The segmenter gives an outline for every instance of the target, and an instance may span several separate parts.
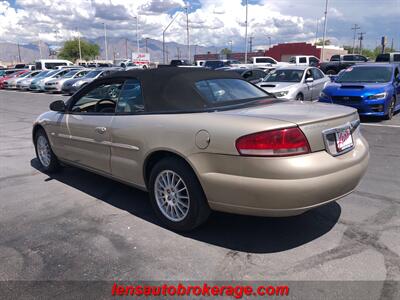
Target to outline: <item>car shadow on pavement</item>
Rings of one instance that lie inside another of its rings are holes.
[[[193,231],[186,233],[176,233],[182,236],[235,251],[241,251],[251,253],[271,253],[289,250],[308,243],[322,236],[331,230],[337,222],[341,213],[341,207],[335,202],[328,204],[298,216],[282,218],[271,218],[235,215],[217,212],[213,212],[206,223]],[[93,173],[72,167],[65,167],[61,172],[48,175],[44,182],[56,180],[120,209],[124,210],[135,216],[161,227],[165,228],[156,217],[152,210],[147,193]],[[31,167],[43,172],[36,158],[31,160]]]

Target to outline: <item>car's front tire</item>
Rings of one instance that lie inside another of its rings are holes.
[[[388,112],[385,117],[386,120],[391,120],[394,114],[395,106],[395,101],[396,103],[395,97],[392,97],[392,98],[389,104],[388,111]]]
[[[302,101],[304,101],[304,95],[301,93],[300,93],[296,95],[295,100]]]
[[[188,231],[197,227],[206,221],[210,213],[210,209],[201,186],[194,172],[183,160],[173,157],[169,157],[161,160],[152,168],[149,181],[149,190],[151,203],[155,212],[160,219],[168,228],[178,231]]]
[[[36,155],[39,162],[42,168],[46,172],[53,172],[57,171],[60,167],[59,161],[53,152],[49,141],[46,132],[42,129],[38,129],[35,135],[35,145]]]

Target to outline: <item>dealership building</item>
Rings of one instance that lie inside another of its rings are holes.
[[[281,44],[277,44],[266,50],[261,50],[254,52],[248,52],[248,60],[251,60],[252,57],[259,56],[267,56],[272,57],[278,61],[289,62],[290,57],[298,55],[310,55],[315,56],[320,59],[322,52],[322,46],[316,46],[312,44],[308,43],[285,43]],[[349,53],[342,48],[337,46],[328,45],[324,47],[324,60],[329,60],[332,55],[340,54],[341,55]],[[221,59],[220,54],[214,53],[209,53],[205,54],[196,54],[194,57],[195,60],[204,60]],[[232,53],[226,58],[242,61],[244,61],[245,53]]]

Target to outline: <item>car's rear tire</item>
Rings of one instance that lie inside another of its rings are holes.
[[[38,129],[35,135],[35,145],[36,155],[39,162],[41,166],[44,171],[49,173],[58,171],[60,167],[60,163],[55,155],[52,150],[46,132],[42,129]]]
[[[201,186],[194,172],[186,162],[178,158],[172,157],[168,157],[157,162],[151,171],[148,185],[149,189],[151,204],[156,214],[165,225],[169,228],[176,231],[189,231],[197,227],[206,221],[210,213],[210,209]]]
[[[304,101],[304,95],[301,93],[300,93],[296,95],[295,100],[302,101]]]
[[[390,101],[388,109],[388,113],[386,114],[384,118],[387,120],[391,120],[394,114],[395,106],[395,101],[396,103],[395,97],[392,97],[391,101]]]
[[[328,75],[335,75],[338,73],[334,70],[330,69],[331,70],[327,70],[325,74]]]

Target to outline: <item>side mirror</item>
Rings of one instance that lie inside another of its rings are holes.
[[[52,102],[49,107],[51,109],[49,110],[60,112],[65,112],[66,108],[64,101],[60,100],[55,100],[57,101]]]
[[[400,76],[399,74],[395,80],[397,83],[400,83]]]
[[[315,80],[311,77],[309,77],[305,79],[305,83],[311,83]]]

